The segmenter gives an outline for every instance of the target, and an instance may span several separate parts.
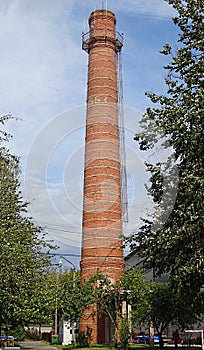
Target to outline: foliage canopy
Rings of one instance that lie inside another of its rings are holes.
[[[170,57],[171,61],[165,68],[168,72],[165,79],[167,90],[165,95],[158,95],[154,93],[146,93],[156,107],[148,107],[141,121],[142,131],[134,137],[139,142],[141,150],[145,151],[160,146],[173,149],[173,155],[171,154],[164,163],[147,164],[147,170],[151,175],[148,193],[152,196],[155,208],[154,215],[143,219],[143,223],[138,232],[129,239],[132,250],[138,250],[146,260],[147,266],[154,268],[156,274],[160,275],[167,272],[174,287],[182,291],[184,296],[190,300],[199,313],[203,311],[204,262],[204,179],[203,175],[204,171],[204,118],[204,98],[204,51],[204,3],[200,0],[165,0],[177,10],[177,15],[173,20],[180,30],[177,49],[174,53],[171,45],[165,44],[161,53]],[[173,209],[168,213],[169,207],[173,202]]]
[[[1,288],[0,293],[1,312],[0,319],[0,324],[7,328],[14,328],[18,325],[22,325],[29,322],[45,322],[49,319],[49,314],[50,308],[46,308],[49,304],[48,291],[49,288],[46,277],[50,264],[48,257],[41,252],[48,250],[50,246],[45,240],[42,230],[34,224],[32,220],[27,215],[27,204],[23,199],[20,190],[20,183],[19,179],[20,171],[19,158],[11,154],[5,146],[5,142],[9,140],[10,135],[2,130],[0,132],[0,249],[1,253],[0,258],[0,266],[1,270],[0,281]],[[3,125],[11,116],[11,115],[0,117],[0,123]]]

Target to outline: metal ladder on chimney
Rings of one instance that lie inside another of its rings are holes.
[[[125,141],[125,137],[124,114],[124,108],[123,93],[122,70],[122,58],[121,51],[122,50],[118,51],[116,55],[117,65],[117,81],[118,103],[118,117],[119,137],[119,141],[120,163],[120,176],[121,194],[122,216],[122,222],[124,223],[128,222],[128,208],[127,185],[126,162]]]

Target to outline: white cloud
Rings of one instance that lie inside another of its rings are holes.
[[[85,5],[84,2],[80,7],[88,9],[91,11],[98,8],[101,8],[103,2],[105,9],[106,7],[116,13],[123,11],[124,13],[128,13],[134,15],[144,15],[163,18],[167,18],[172,16],[176,13],[169,4],[164,0],[121,0],[116,2],[115,0],[88,0]],[[75,4],[79,5],[82,2],[79,0],[75,0]],[[90,14],[88,13],[87,17]]]
[[[72,24],[75,28],[76,24],[71,11],[73,7],[63,1],[59,2],[53,1],[24,1],[9,1],[1,3],[0,12],[0,42],[2,47],[1,52],[0,82],[0,98],[1,114],[6,113],[9,111],[22,117],[26,122],[18,128],[14,127],[19,134],[15,135],[20,139],[29,137],[31,139],[43,124],[57,113],[72,105],[75,105],[81,93],[81,97],[84,92],[85,81],[80,74],[82,65],[82,58],[80,38],[80,28],[78,34],[78,42],[72,35]],[[22,151],[23,145],[18,151]]]
[[[82,8],[87,9],[87,8],[91,11],[98,8],[101,8],[103,2],[105,8],[106,8],[106,4],[108,9],[118,12],[123,10],[127,13],[148,15],[153,16],[151,15],[162,17],[170,17],[175,13],[171,6],[164,0],[121,0],[116,2],[115,0],[90,0],[86,1],[86,3],[81,4],[80,0],[75,0],[75,4],[81,5]]]
[[[161,17],[165,18],[173,16],[175,13],[171,6],[164,0],[130,0],[132,1],[121,0],[119,6],[124,10],[130,13],[135,14],[147,15],[152,16]]]

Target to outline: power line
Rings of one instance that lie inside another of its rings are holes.
[[[81,234],[81,232],[67,230],[63,229],[59,229],[50,227],[45,227],[44,229],[46,230],[50,230],[63,232],[67,233],[65,232],[72,233]]]
[[[78,244],[77,246],[75,241],[75,244],[70,242],[70,238],[69,240],[68,237],[59,236],[49,233],[48,232],[49,237],[55,241],[60,243],[64,243],[65,245],[70,247],[73,248],[79,248]],[[65,242],[67,241],[70,243]]]
[[[40,254],[44,255],[55,256],[68,256],[79,257],[82,255],[78,254],[64,253],[55,253],[41,252]]]
[[[59,231],[72,233],[81,234],[81,232],[71,230],[70,228],[69,230],[65,228],[68,226],[64,225],[60,225],[49,223],[43,222],[45,223],[41,222],[40,227],[41,225],[44,230],[46,229],[48,230]],[[52,227],[52,225],[55,226],[57,227]],[[64,226],[64,230],[63,228]],[[43,226],[44,225],[46,226]]]

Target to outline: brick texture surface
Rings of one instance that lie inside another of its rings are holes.
[[[116,51],[115,26],[116,21],[115,16],[112,12],[104,10],[97,10],[92,13],[89,19],[90,33],[88,45],[89,60],[88,65],[87,100],[86,133],[85,154],[84,185],[83,219],[82,236],[82,248],[81,271],[82,279],[88,279],[99,270],[114,282],[123,275],[124,265],[121,237],[122,232],[121,211],[120,184],[120,168],[119,145],[117,104],[118,99],[117,90]],[[80,324],[81,330],[86,331],[88,327],[92,328],[92,341],[97,343],[99,338],[97,320],[94,323],[89,310],[87,312]]]

